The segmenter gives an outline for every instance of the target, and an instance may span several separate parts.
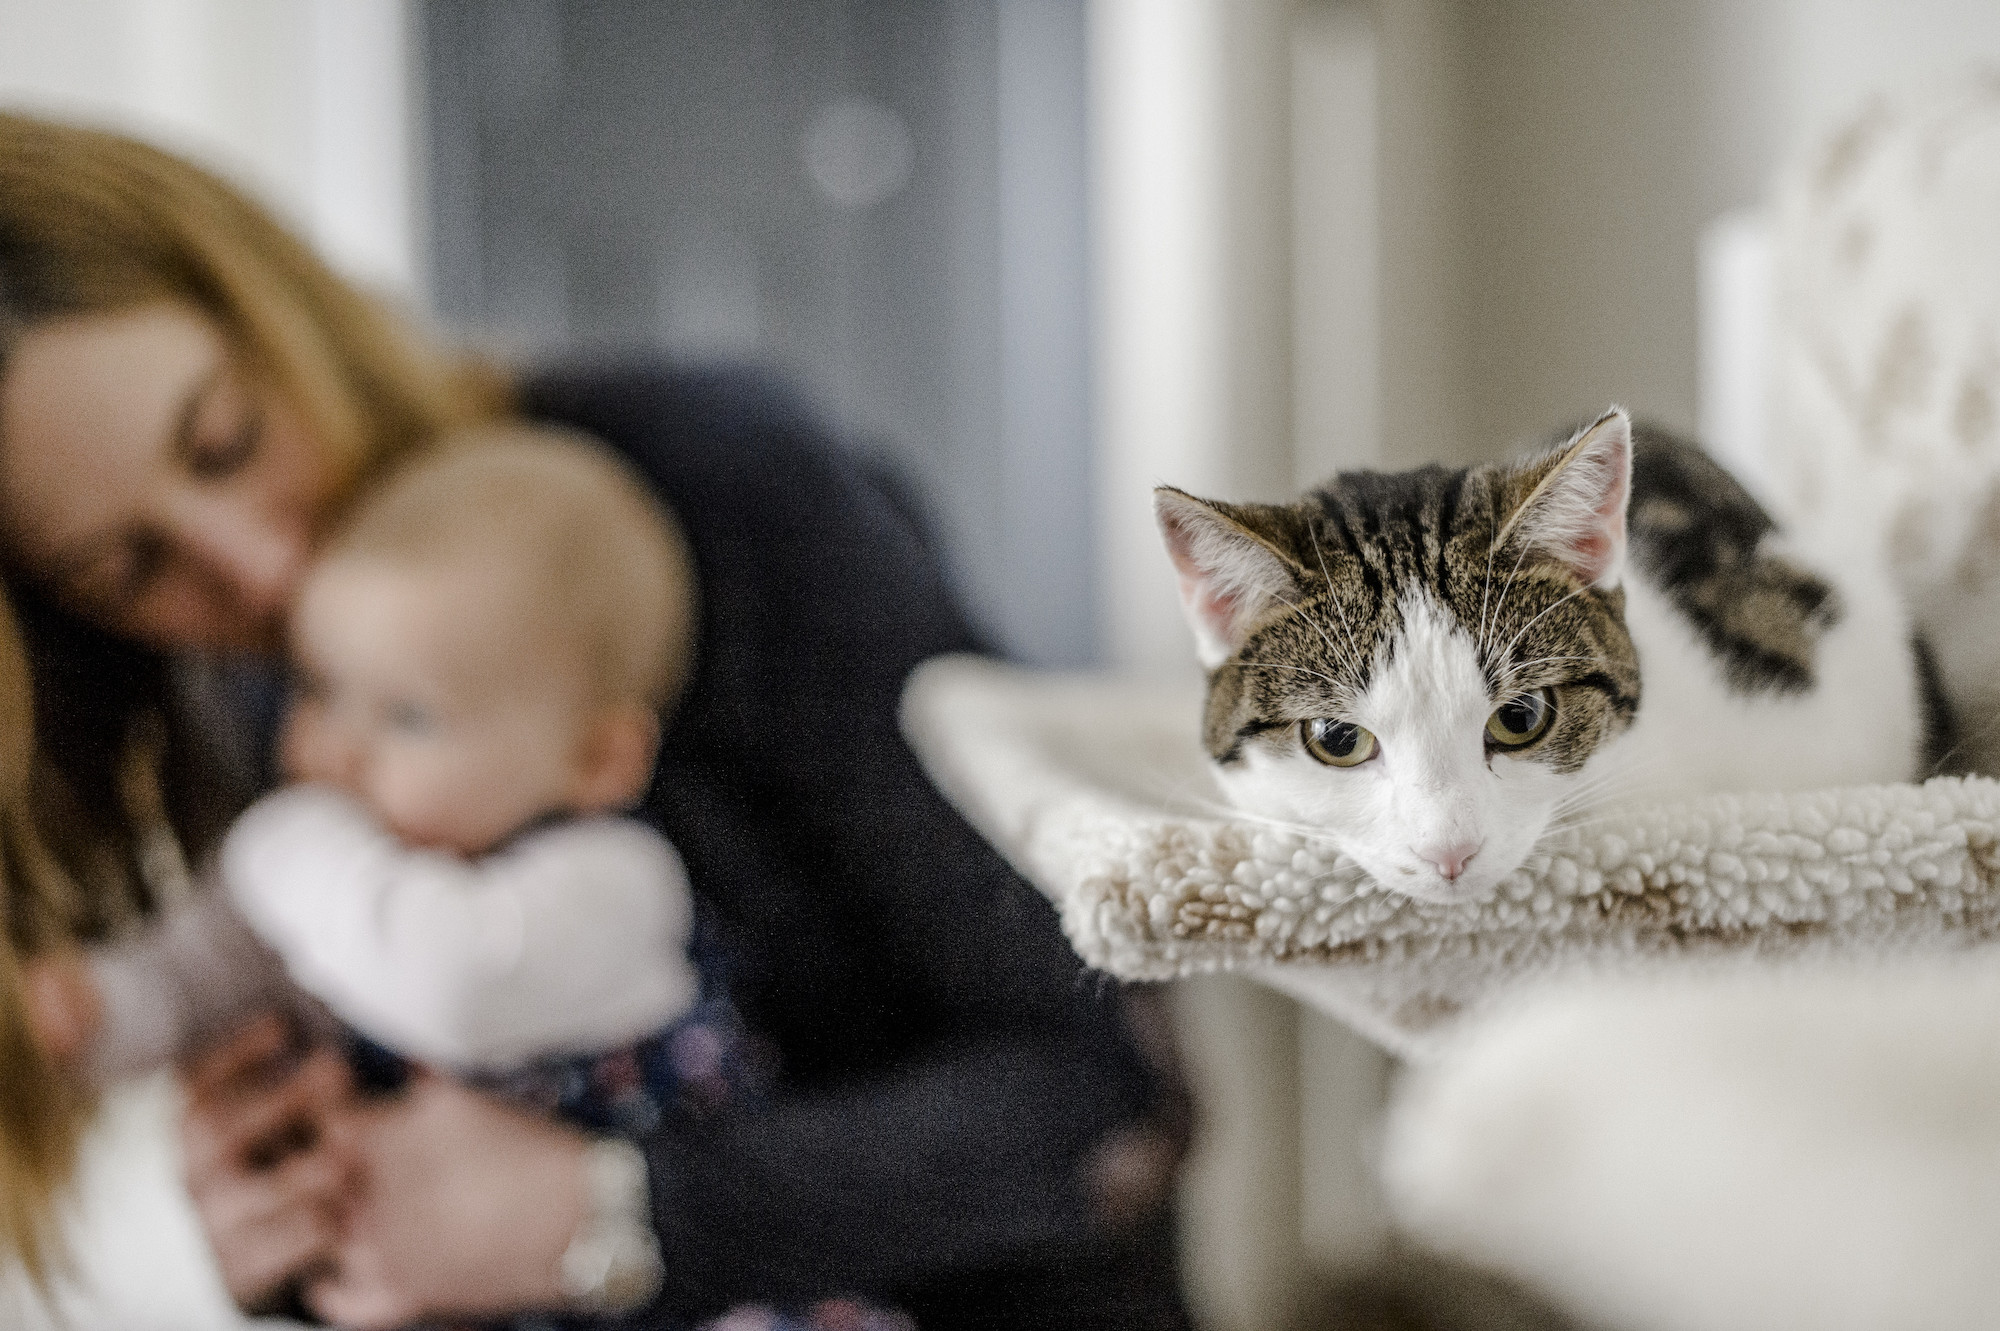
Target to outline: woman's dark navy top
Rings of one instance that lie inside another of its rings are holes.
[[[924,1328],[1184,1327],[1165,1222],[1137,1238],[1103,1233],[1086,1198],[1085,1159],[1108,1134],[1158,1111],[1167,1093],[1124,1026],[1117,987],[1084,969],[1064,940],[1051,907],[988,847],[930,783],[898,728],[899,693],[913,666],[939,653],[978,649],[936,559],[906,511],[785,394],[746,374],[672,371],[654,366],[539,375],[523,387],[527,414],[595,434],[635,463],[682,524],[700,586],[697,668],[667,723],[656,777],[641,812],[673,842],[731,960],[731,989],[748,1025],[775,1053],[779,1091],[762,1105],[665,1124],[646,1141],[667,1279],[661,1312],[692,1318],[747,1300],[788,1302],[855,1293],[906,1307]]]

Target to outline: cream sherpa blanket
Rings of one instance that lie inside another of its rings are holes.
[[[1404,1231],[1544,1290],[1585,1326],[1644,1331],[1984,1331],[2000,1324],[2000,1114],[2000,969],[1985,949],[1959,955],[1743,968],[1693,984],[1675,975],[1607,977],[1531,989],[1464,1032],[1466,1040],[1402,1078],[1380,1140],[1387,1196]]]
[[[1196,743],[1198,691],[1098,677],[1045,675],[971,658],[939,658],[916,672],[904,697],[905,728],[937,781],[987,837],[1057,904],[1068,936],[1084,960],[1120,977],[1147,980],[1242,969],[1328,1009],[1399,1053],[1423,1053],[1453,1020],[1558,967],[1624,968],[1664,956],[1829,955],[1915,946],[1959,947],[2000,935],[2000,782],[1976,778],[1780,795],[1728,795],[1635,810],[1555,834],[1489,901],[1438,907],[1380,888],[1323,841],[1235,816],[1219,803]]]

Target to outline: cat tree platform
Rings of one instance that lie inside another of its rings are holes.
[[[1196,740],[1199,688],[1085,675],[1048,675],[966,656],[932,660],[913,675],[904,698],[904,727],[937,783],[991,841],[1057,905],[1067,936],[1085,961],[1123,979],[1161,980],[1214,971],[1242,971],[1328,1011],[1399,1054],[1422,1055],[1461,1018],[1536,980],[1573,969],[1626,972],[1667,960],[1725,965],[1732,959],[1858,955],[1919,948],[1961,948],[2000,936],[2000,782],[1979,777],[1789,794],[1723,795],[1621,812],[1555,833],[1488,901],[1428,905],[1380,887],[1321,838],[1244,818],[1222,804]]]

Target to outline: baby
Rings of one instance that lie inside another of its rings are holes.
[[[615,813],[644,793],[657,745],[659,709],[677,693],[692,631],[687,558],[643,487],[595,444],[518,427],[455,443],[407,465],[361,502],[306,577],[291,625],[297,687],[282,735],[282,763],[298,784],[261,800],[231,828],[220,857],[222,887],[258,936],[281,957],[292,979],[373,1043],[436,1067],[485,1080],[596,1128],[644,1130],[684,1079],[719,1074],[658,1035],[694,1011],[702,985],[688,954],[691,900],[677,855],[655,831]]]
[[[282,733],[282,761],[296,784],[258,801],[230,830],[219,857],[221,886],[134,943],[95,956],[87,970],[45,968],[38,980],[60,1050],[107,1082],[198,1049],[271,1001],[285,974],[361,1037],[371,1071],[396,1071],[390,1052],[481,1082],[599,1130],[645,1131],[673,1099],[728,1096],[730,1012],[690,959],[691,895],[677,854],[658,833],[616,812],[644,793],[658,741],[658,713],[678,692],[693,633],[688,559],[666,517],[624,465],[589,440],[517,425],[454,439],[404,465],[360,502],[307,575],[290,627],[298,684]]]

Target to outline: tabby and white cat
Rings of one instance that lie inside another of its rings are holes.
[[[1548,829],[1606,801],[1734,789],[1790,789],[1912,779],[1934,737],[1923,660],[1885,575],[1854,555],[1816,559],[1781,547],[1771,519],[1734,480],[1695,447],[1630,423],[1616,408],[1554,449],[1519,463],[1386,474],[1350,471],[1288,506],[1217,503],[1161,486],[1155,508],[1209,681],[1203,739],[1228,797],[1244,811],[1321,831],[1383,886],[1432,902],[1480,898],[1521,865]]]

